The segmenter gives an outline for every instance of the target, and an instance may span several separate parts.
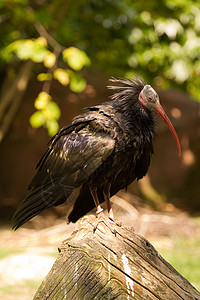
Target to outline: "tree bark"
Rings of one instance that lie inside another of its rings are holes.
[[[160,255],[146,239],[134,232],[133,228],[122,226],[113,225],[116,231],[115,236],[103,222],[99,224],[96,231],[93,233],[93,224],[95,221],[95,216],[90,215],[82,218],[78,223],[78,229],[66,240],[62,244],[59,250],[59,255],[51,270],[42,283],[35,295],[33,300],[40,299],[75,299],[80,300],[85,299],[89,300],[96,299],[161,299],[165,300],[190,299],[200,299],[200,293],[166,261]]]

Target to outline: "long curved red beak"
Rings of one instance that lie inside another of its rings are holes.
[[[179,157],[181,156],[181,148],[180,144],[179,139],[173,126],[170,121],[165,112],[160,104],[161,103],[157,103],[155,107],[155,111],[160,118],[161,116],[161,118],[167,125],[174,137],[177,145]]]

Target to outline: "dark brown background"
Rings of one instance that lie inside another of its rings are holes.
[[[157,131],[158,135],[155,140],[154,145],[155,154],[152,159],[149,174],[152,185],[163,198],[177,205],[196,213],[200,212],[200,203],[199,199],[200,185],[199,181],[200,169],[200,116],[199,103],[195,102],[184,93],[174,90],[167,91],[158,91],[161,103],[176,130],[180,140],[182,148],[182,157],[179,158],[174,139],[166,125],[160,119]],[[46,129],[42,128],[38,129],[33,129],[29,123],[29,117],[34,111],[34,100],[41,89],[41,85],[35,81],[31,81],[23,98],[23,102],[10,130],[0,146],[0,216],[1,220],[9,220],[17,206],[23,199],[27,193],[26,188],[34,175],[36,163],[44,152],[49,139]],[[86,74],[88,85],[85,91],[79,94],[74,94],[67,88],[62,87],[59,83],[54,83],[51,90],[51,94],[53,98],[60,106],[62,114],[59,122],[61,127],[70,122],[73,117],[82,112],[85,107],[107,101],[110,92],[106,87],[108,84],[108,80],[105,76],[98,72],[93,71]],[[128,190],[133,193],[142,196],[141,188],[137,183],[133,183]]]

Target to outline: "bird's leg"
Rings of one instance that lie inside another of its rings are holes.
[[[122,226],[121,222],[116,221],[115,217],[114,216],[113,210],[111,206],[110,199],[110,191],[111,185],[108,181],[107,184],[105,184],[103,192],[105,201],[106,201],[106,205],[107,205],[109,220],[110,219],[114,222],[115,222],[116,225],[121,226]]]
[[[97,228],[99,223],[102,222],[110,229],[112,233],[116,234],[116,233],[115,229],[113,229],[111,224],[110,223],[109,219],[103,214],[103,210],[100,205],[99,202],[97,193],[97,189],[91,188],[90,186],[90,191],[94,201],[97,209],[96,213],[97,215],[97,219],[94,223],[93,226],[94,224],[94,232]]]
[[[110,190],[111,184],[109,183],[107,183],[104,188],[103,192],[105,201],[106,201],[107,208],[108,210],[108,214],[109,218],[113,221],[115,221],[113,210],[111,206],[110,199]]]
[[[100,205],[99,200],[98,201],[97,189],[92,188],[91,186],[90,188],[90,192],[91,194],[97,209],[96,213],[97,215],[103,211],[103,210]]]

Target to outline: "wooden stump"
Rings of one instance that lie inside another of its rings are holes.
[[[78,230],[74,231],[70,237],[63,242],[59,250],[59,255],[51,270],[42,283],[35,295],[33,300],[53,299],[57,300],[62,299],[75,299],[80,300],[85,299],[90,300],[97,299],[161,299],[165,300],[190,299],[200,299],[200,293],[168,263],[164,260],[148,241],[134,232],[132,228],[125,226],[120,227],[115,224],[116,236],[102,223],[99,224],[97,230],[93,233],[93,224],[95,220],[95,216],[90,215],[82,218],[78,223]]]

